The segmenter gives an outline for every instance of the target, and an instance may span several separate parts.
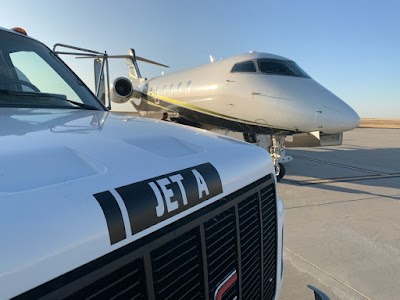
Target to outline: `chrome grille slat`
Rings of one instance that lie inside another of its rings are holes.
[[[254,194],[239,204],[239,218],[240,236],[242,259],[242,295],[243,299],[257,299],[261,294],[261,269],[260,265],[261,261],[261,238],[260,231],[261,227],[260,218],[259,201],[258,194]]]
[[[209,295],[210,299],[213,299],[213,295],[219,283],[223,281],[227,275],[234,271],[236,266],[236,239],[234,219],[234,211],[230,209],[218,215],[204,223],[205,233],[205,239],[207,254],[208,276],[208,280],[210,288]],[[219,240],[218,235],[222,235],[223,238]],[[230,252],[230,256],[226,254]]]
[[[170,241],[150,253],[153,266],[153,275],[154,293],[156,299],[165,299],[168,297],[172,299],[183,299],[189,289],[195,294],[202,292],[201,267],[201,254],[199,232],[198,228],[195,228]],[[173,263],[164,260],[170,259],[174,253]],[[169,252],[167,256],[163,253]]]
[[[105,275],[94,282],[65,298],[66,299],[95,299],[93,300],[103,299],[120,298],[118,297],[131,298],[136,297],[136,299],[146,299],[146,292],[143,262],[141,258],[136,260],[119,268],[113,272]]]
[[[263,298],[265,300],[270,300],[274,298],[276,287],[276,271],[277,261],[276,263],[277,246],[276,242],[277,236],[277,222],[275,192],[274,186],[272,185],[261,190],[261,205],[263,228],[264,235],[263,236],[263,257],[264,261],[263,268],[263,278],[264,276],[263,289],[264,293]]]

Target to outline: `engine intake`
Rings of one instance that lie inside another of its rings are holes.
[[[115,103],[124,103],[128,101],[132,96],[133,92],[133,87],[131,82],[128,78],[120,77],[116,79],[115,80],[111,88],[111,101]]]

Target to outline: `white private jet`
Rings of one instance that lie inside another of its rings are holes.
[[[278,179],[284,177],[285,169],[282,163],[292,161],[292,157],[285,155],[285,137],[293,136],[292,146],[340,145],[342,141],[342,133],[358,126],[360,119],[356,112],[342,100],[314,80],[293,61],[284,57],[266,53],[252,52],[212,62],[208,64],[156,77],[148,80],[141,76],[137,61],[166,66],[137,56],[132,48],[127,55],[111,56],[94,51],[73,47],[71,48],[86,51],[86,57],[96,58],[97,64],[96,84],[98,97],[102,99],[101,93],[105,95],[101,80],[104,76],[104,66],[108,67],[107,58],[125,58],[129,68],[129,78],[117,78],[108,90],[108,99],[119,104],[130,100],[139,113],[160,112],[175,112],[173,121],[210,130],[217,129],[242,133],[245,140],[252,143],[256,143],[269,151],[274,162]]]

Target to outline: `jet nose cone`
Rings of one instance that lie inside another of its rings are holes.
[[[360,123],[360,118],[358,114],[357,114],[350,106],[345,119],[346,119],[345,124],[344,124],[347,129],[344,131],[351,130],[358,127]]]
[[[360,118],[358,114],[349,106],[343,102],[342,102],[340,106],[341,107],[329,108],[325,111],[328,120],[322,130],[325,133],[338,133],[351,130],[358,127],[360,123]]]

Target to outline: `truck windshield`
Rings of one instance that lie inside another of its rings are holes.
[[[73,108],[82,109],[104,110],[105,109],[88,89],[60,60],[55,54],[45,46],[39,42],[21,35],[0,30],[0,107],[23,107],[73,109]]]

